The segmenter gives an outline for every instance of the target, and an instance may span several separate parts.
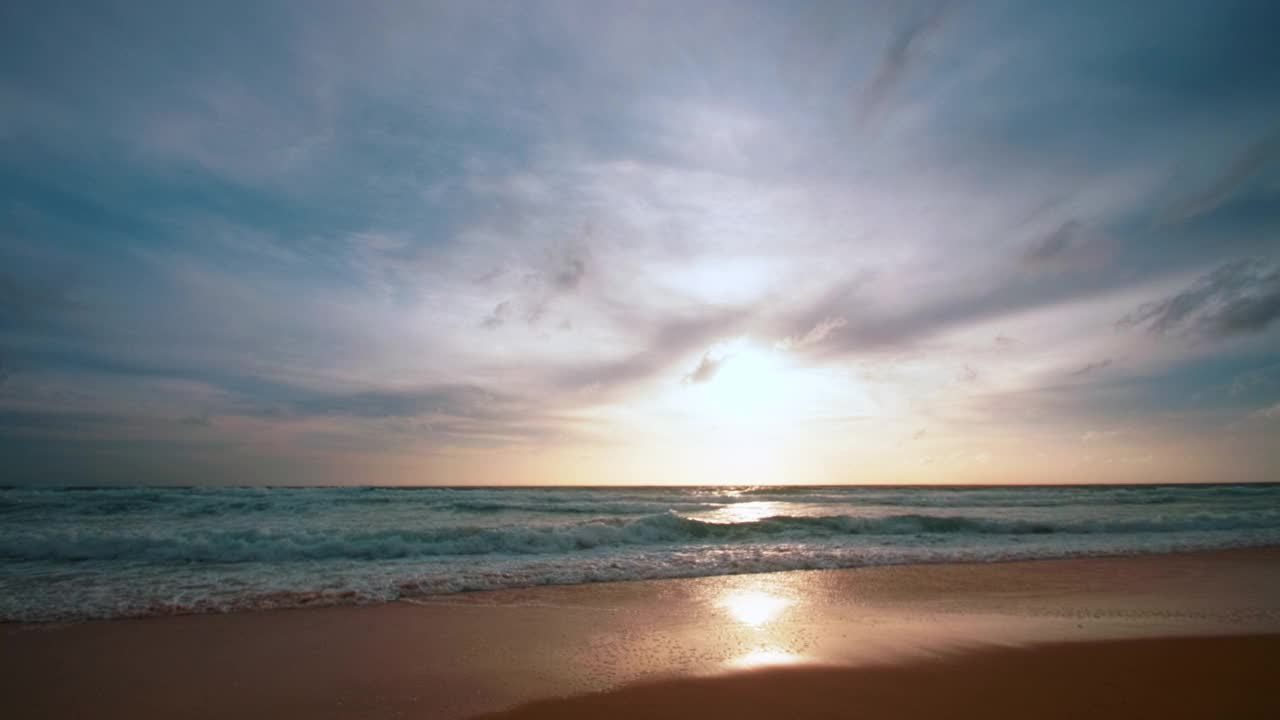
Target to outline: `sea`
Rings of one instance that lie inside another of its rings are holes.
[[[345,488],[0,488],[0,621],[59,621],[379,602],[503,588],[912,563],[994,562],[1018,559],[1140,554],[1280,544],[1280,485],[1241,485],[874,487],[424,488],[353,487]]]

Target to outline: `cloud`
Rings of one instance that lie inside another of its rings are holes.
[[[442,386],[422,389],[398,390],[375,390],[338,394],[315,394],[290,402],[289,407],[293,412],[303,415],[333,415],[370,418],[417,417],[427,415],[451,415],[473,417],[496,417],[520,405],[514,398],[473,386]]]
[[[481,326],[492,330],[503,326],[518,313],[527,325],[536,325],[546,316],[552,305],[559,298],[576,293],[581,289],[588,274],[589,251],[585,246],[575,245],[555,253],[545,267],[523,274],[521,292],[519,296],[500,302],[489,315],[481,321]],[[484,274],[477,283],[489,283],[502,273],[495,270]],[[566,318],[561,318],[559,327],[566,328],[573,324]]]
[[[491,313],[481,322],[481,326],[487,329],[493,330],[498,328],[505,324],[512,314],[511,301],[507,300],[501,302],[496,305]]]
[[[294,462],[252,454],[268,438],[287,449],[382,450],[409,465],[414,444],[500,447],[541,441],[559,463],[573,453],[558,441],[583,430],[571,418],[591,417],[601,435],[628,442],[662,424],[662,389],[715,377],[726,340],[743,337],[790,350],[780,371],[832,392],[786,393],[831,418],[870,417],[865,446],[929,426],[929,444],[948,454],[976,433],[1011,436],[1042,422],[1060,440],[1131,417],[1196,411],[1180,398],[1207,387],[1270,404],[1256,377],[1230,383],[1238,371],[1275,361],[1250,343],[1160,343],[1152,335],[1239,336],[1275,328],[1275,265],[1248,265],[1159,298],[1146,287],[1271,251],[1275,213],[1266,206],[1280,129],[1258,138],[1258,114],[1273,111],[1276,48],[1263,15],[1178,4],[1155,29],[1145,13],[1099,5],[1087,14],[1050,4],[948,3],[923,0],[796,12],[764,2],[726,14],[712,5],[645,5],[622,12],[431,4],[281,14],[267,6],[245,24],[213,4],[196,13],[138,6],[110,22],[31,6],[0,30],[12,57],[0,70],[0,95],[17,109],[0,120],[4,204],[0,251],[0,354],[17,373],[0,390],[0,411],[57,407],[77,432],[98,433],[125,470],[142,456],[74,413],[151,414],[184,434],[245,443],[244,470]],[[1166,209],[1169,161],[1188,152],[1222,173]],[[1109,357],[1125,358],[1124,376],[1093,384]],[[155,379],[208,384],[208,394],[180,391]],[[1233,157],[1220,150],[1231,136],[1255,141]],[[1121,325],[1152,331],[1116,334],[1110,321],[1134,310]],[[1258,206],[1233,200],[1256,186]],[[65,268],[80,269],[74,285],[59,280]],[[1147,220],[1169,216],[1157,235]]]
[[[629,353],[618,359],[576,364],[553,371],[554,386],[570,390],[590,389],[597,396],[614,394],[634,384],[646,381],[669,369],[699,347],[705,347],[734,334],[750,314],[746,310],[738,308],[699,308],[672,316],[646,319],[649,327],[642,337],[642,347]]]
[[[1021,259],[1026,267],[1036,269],[1069,269],[1096,268],[1109,258],[1110,250],[1099,233],[1076,219],[1068,219],[1054,229],[1042,235],[1027,247]]]
[[[848,322],[844,317],[833,316],[821,320],[801,336],[797,338],[789,337],[779,342],[779,346],[783,349],[804,349],[822,342],[835,331],[846,326]]]
[[[227,415],[260,418],[268,421],[297,424],[301,428],[299,437],[324,438],[325,447],[392,450],[408,448],[495,447],[539,441],[548,442],[584,437],[572,419],[559,414],[560,403],[558,398],[530,398],[473,385],[441,385],[418,388],[380,389],[346,392],[331,392],[278,388],[283,398],[242,398],[227,410]]]
[[[859,122],[864,126],[880,115],[893,92],[901,83],[904,76],[920,55],[920,45],[929,34],[940,27],[945,6],[945,2],[936,2],[920,17],[911,19],[893,34],[874,72],[859,101]]]
[[[1269,133],[1246,148],[1221,172],[1215,180],[1202,190],[1186,197],[1167,208],[1160,216],[1163,223],[1183,223],[1210,212],[1220,207],[1234,194],[1268,165],[1280,158],[1280,125],[1276,125]]]
[[[1195,333],[1205,337],[1220,338],[1261,332],[1280,316],[1280,269],[1257,259],[1246,259],[1227,263],[1202,276],[1186,289],[1170,297],[1144,304],[1118,322],[1119,327],[1144,328],[1156,334]]]
[[[571,292],[578,289],[587,273],[586,255],[584,251],[575,253],[567,253],[562,257],[561,262],[551,273],[550,286],[560,292]]]
[[[814,318],[839,317],[845,322],[829,325],[821,343],[797,348],[819,357],[896,352],[920,346],[925,340],[957,329],[974,326],[995,319],[1087,299],[1123,286],[1128,278],[1104,272],[1089,274],[1059,273],[1043,276],[1028,273],[988,271],[970,276],[940,274],[936,281],[926,284],[910,271],[904,270],[898,275],[842,284],[839,291],[822,296],[798,312],[793,311],[779,322],[782,337],[802,337],[816,326]],[[892,302],[877,302],[877,295],[888,292]],[[997,343],[1006,348],[1013,343]],[[913,292],[903,292],[908,285]]]
[[[1080,223],[1075,220],[1069,220],[1051,232],[1043,236],[1027,249],[1024,259],[1029,263],[1042,263],[1053,259],[1063,254],[1068,248],[1080,235]]]
[[[1112,360],[1110,358],[1102,360],[1088,363],[1067,374],[1071,377],[1081,377],[1093,374],[1100,370],[1107,368],[1112,365]]]
[[[1264,420],[1271,420],[1280,419],[1280,403],[1275,404],[1252,413],[1252,417]]]
[[[726,356],[718,358],[712,358],[709,352],[704,354],[696,367],[684,377],[683,382],[691,384],[699,384],[708,382],[713,379],[716,374],[720,369],[732,356]]]

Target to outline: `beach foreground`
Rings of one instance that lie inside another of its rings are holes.
[[[713,709],[749,718],[782,713],[792,717],[879,717],[928,712],[942,717],[1052,716],[1087,712],[1103,716],[1275,716],[1276,702],[1269,690],[1280,649],[1280,548],[1150,556],[948,565],[919,565],[503,590],[376,605],[104,621],[62,625],[6,625],[0,628],[0,682],[6,714],[16,717],[159,718],[163,717],[462,718],[504,710],[516,717],[629,716],[648,716],[700,716]]]
[[[738,720],[845,718],[1253,718],[1280,718],[1280,695],[1274,691],[1280,635],[1213,638],[1166,638],[1050,644],[959,653],[949,657],[884,666],[849,668],[820,667],[764,669],[713,677],[674,679],[633,685],[611,692],[531,703],[513,710],[484,716],[486,720],[525,720],[593,718],[699,718],[711,711]]]

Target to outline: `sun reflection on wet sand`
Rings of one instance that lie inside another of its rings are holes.
[[[727,593],[718,603],[738,622],[751,627],[758,628],[776,619],[783,611],[794,603],[792,599],[758,590],[740,590]]]
[[[802,661],[803,657],[794,653],[773,649],[762,649],[735,658],[728,663],[729,667],[740,668],[751,668],[792,664]]]

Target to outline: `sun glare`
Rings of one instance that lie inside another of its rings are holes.
[[[721,600],[721,605],[736,621],[751,627],[758,628],[775,619],[788,607],[794,603],[790,599],[758,590],[748,590],[729,593]]]
[[[781,503],[770,501],[751,501],[747,502],[729,504],[710,513],[698,515],[697,519],[707,522],[718,523],[735,523],[752,522],[786,513]]]
[[[792,664],[800,662],[803,658],[797,654],[775,649],[762,649],[735,658],[727,664],[732,667],[741,668],[753,668]]]
[[[726,424],[752,426],[769,423],[792,409],[788,404],[788,386],[792,384],[782,358],[774,351],[754,346],[743,341],[737,341],[717,350],[718,354],[709,356],[718,366],[713,375],[693,390],[697,414],[704,418]]]

